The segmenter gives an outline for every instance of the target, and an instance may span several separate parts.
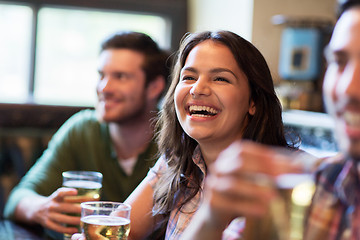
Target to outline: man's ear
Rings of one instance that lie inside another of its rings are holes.
[[[159,75],[153,81],[149,82],[146,91],[148,100],[157,100],[164,90],[165,88],[165,81],[164,77]]]

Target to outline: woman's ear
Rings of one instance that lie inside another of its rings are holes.
[[[248,111],[250,115],[254,115],[256,111],[256,107],[254,102],[252,100],[250,103],[249,111]]]
[[[157,100],[164,90],[165,88],[165,81],[164,77],[159,75],[153,81],[149,82],[146,91],[148,100]]]

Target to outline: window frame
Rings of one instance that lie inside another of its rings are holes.
[[[76,8],[90,10],[121,11],[138,14],[155,14],[170,20],[171,24],[170,45],[170,51],[174,51],[178,49],[179,43],[183,36],[187,32],[188,18],[187,1],[183,0],[94,0],[14,0],[8,1],[4,0],[0,0],[0,4],[23,5],[32,8],[33,14],[31,36],[31,49],[30,70],[28,80],[28,98],[27,102],[22,104],[0,103],[0,112],[8,112],[12,105],[20,117],[29,118],[29,113],[36,112],[39,114],[49,112],[49,109],[55,109],[50,112],[62,111],[65,109],[69,112],[74,112],[84,108],[81,106],[68,107],[61,106],[41,105],[33,102],[34,82],[35,77],[37,30],[38,11],[43,7]],[[21,127],[23,121],[18,119],[17,124],[14,124],[14,118],[12,114],[2,114],[2,121],[0,121],[0,129],[4,127]],[[53,124],[48,127],[58,127],[64,122],[64,118],[55,123],[56,119],[48,120]],[[33,125],[38,128],[36,117],[33,123],[29,123],[30,117],[27,121],[27,127]],[[59,114],[53,114],[54,119]],[[48,113],[46,117],[51,118]]]

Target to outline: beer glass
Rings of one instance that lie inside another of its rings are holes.
[[[116,202],[96,201],[91,202],[85,202],[81,203],[81,226],[82,232],[85,236],[87,240],[127,240],[130,230],[130,216],[131,206],[127,204],[123,203]]]
[[[62,173],[63,179],[63,187],[73,188],[77,189],[78,193],[76,196],[66,196],[64,199],[66,202],[79,203],[86,201],[92,201],[99,200],[101,191],[102,183],[102,175],[100,172],[90,171],[67,171]],[[68,234],[64,234],[64,240],[71,239],[71,235]],[[74,226],[78,227],[80,232],[80,226]]]
[[[274,148],[278,158],[282,158],[286,161],[290,161],[295,164],[299,164],[303,168],[303,173],[291,173],[279,175],[274,180],[264,175],[258,175],[262,182],[261,186],[272,188],[276,190],[278,196],[271,200],[269,214],[260,219],[250,218],[246,219],[246,225],[244,234],[246,239],[267,239],[290,240],[303,240],[305,218],[311,202],[315,189],[314,177],[312,172],[318,162],[317,158],[305,152],[299,151],[295,151],[279,148]],[[251,177],[256,179],[256,176]]]
[[[278,197],[273,200],[270,211],[272,220],[278,233],[278,239],[283,240],[302,240],[303,238],[305,218],[312,199],[313,194],[315,190],[315,185],[312,174],[304,173],[302,174],[285,174],[278,177],[276,181],[277,182],[276,187],[279,194]]]

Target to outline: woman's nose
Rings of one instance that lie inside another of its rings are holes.
[[[203,95],[208,95],[211,93],[211,89],[210,84],[208,80],[204,78],[199,78],[193,85],[190,90],[190,94],[194,97],[200,96]]]

